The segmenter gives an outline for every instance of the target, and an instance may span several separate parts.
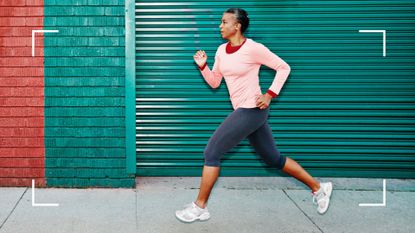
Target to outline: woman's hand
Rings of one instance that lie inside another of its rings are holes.
[[[199,67],[203,67],[207,61],[207,56],[205,52],[205,51],[200,50],[198,51],[197,51],[193,57],[195,62]]]
[[[259,109],[264,109],[268,108],[272,99],[272,96],[267,93],[264,94],[258,97],[256,103],[257,107],[261,108]]]

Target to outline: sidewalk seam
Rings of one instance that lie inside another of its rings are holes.
[[[137,207],[138,209],[137,204],[138,206],[137,195],[138,197],[137,189],[134,190],[135,196],[135,221],[136,231],[138,231],[138,219],[137,221],[138,216],[138,212]]]
[[[25,194],[29,188],[26,188],[24,192],[23,192],[21,196],[14,206],[12,210],[11,210],[9,214],[5,219],[3,223],[1,223],[0,228],[1,229],[5,224],[16,208],[17,206],[20,202]]]
[[[310,221],[314,224],[313,225],[318,228],[320,232],[324,233],[324,231],[309,217],[297,204],[288,194],[284,189],[281,189],[284,193],[292,202],[306,217]]]

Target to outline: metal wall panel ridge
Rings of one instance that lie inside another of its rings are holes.
[[[263,44],[290,64],[292,71],[278,99],[272,102],[269,121],[278,147],[282,153],[295,159],[315,176],[415,178],[415,6],[412,1],[398,0],[378,1],[205,1],[140,1],[136,0],[136,126],[137,176],[200,176],[203,163],[203,150],[214,130],[232,110],[225,83],[214,91],[204,81],[192,59],[193,53],[199,49],[205,50],[209,56],[208,64],[212,66],[217,47],[224,42],[220,37],[218,26],[223,12],[230,7],[240,7],[248,11],[251,24],[245,36]],[[247,142],[243,142],[223,157],[222,176],[267,176],[282,175],[261,162]],[[269,87],[275,74],[273,70],[263,67],[260,73],[261,86],[263,91]],[[358,30],[386,30],[386,56],[383,56],[383,46],[382,33],[363,33]]]

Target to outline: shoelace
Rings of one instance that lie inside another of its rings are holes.
[[[193,204],[194,203],[189,203],[191,204],[188,204],[184,206],[184,210],[182,211],[183,215],[183,217],[187,219],[191,219],[195,217],[197,215],[191,210],[194,209]]]
[[[195,209],[195,210],[199,211],[199,207],[198,206],[193,204],[194,203],[191,203],[184,206],[184,207],[187,212],[191,212],[190,211]]]
[[[318,204],[321,199],[322,201],[322,197],[326,196],[325,195],[324,192],[320,192],[320,193],[313,194],[313,202],[314,204]]]

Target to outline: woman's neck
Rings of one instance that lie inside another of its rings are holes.
[[[242,44],[245,40],[246,38],[242,35],[239,34],[234,36],[230,38],[228,39],[230,40],[228,40],[232,47],[233,46],[238,46]]]

